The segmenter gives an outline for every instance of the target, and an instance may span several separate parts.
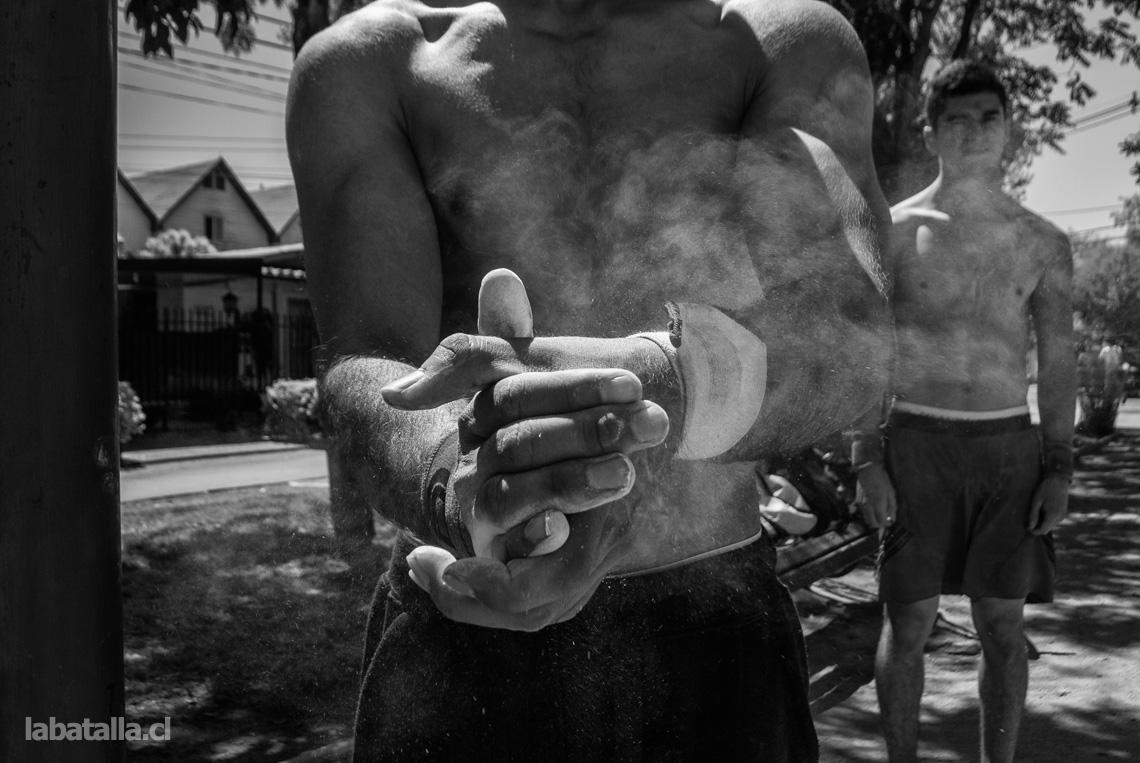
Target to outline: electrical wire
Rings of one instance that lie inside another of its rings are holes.
[[[213,89],[221,89],[236,94],[262,98],[279,103],[284,103],[286,99],[284,94],[233,82],[217,76],[205,75],[199,76],[172,71],[127,61],[121,61],[120,65],[127,68],[183,81]]]
[[[126,90],[168,97],[176,100],[189,101],[217,107],[275,116],[283,119],[286,114],[282,111],[278,111],[213,99],[200,97],[179,93],[173,93],[159,89],[119,82],[118,87]]]
[[[211,51],[192,48],[187,45],[178,49],[180,57],[184,55],[193,55],[230,62],[230,63],[256,67],[285,74],[291,74],[291,68],[262,62],[251,59],[239,57],[237,53],[218,53]],[[142,35],[122,30],[116,30],[119,36],[136,43],[142,40]]]
[[[273,143],[284,143],[286,138],[277,136],[240,136],[193,134],[172,134],[137,132],[120,132],[118,137],[122,138],[144,140],[188,140],[195,141],[210,140],[234,142]]]
[[[153,63],[164,66],[172,66],[183,68],[203,69],[276,82],[289,83],[291,77],[275,74],[251,71],[232,66],[226,66],[196,61],[188,61],[182,58],[175,60],[145,56],[142,52],[119,45],[117,50],[120,54],[138,58],[149,63]]]

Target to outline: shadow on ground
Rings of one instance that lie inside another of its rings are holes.
[[[1058,565],[1057,597],[1054,604],[1030,607],[1027,616],[1031,644],[1030,695],[1017,758],[1037,763],[1140,759],[1140,519],[1140,433],[1127,432],[1081,460],[1071,494],[1070,516],[1056,533]],[[838,581],[817,583],[812,594],[798,599],[805,627],[812,676],[811,695],[825,761],[880,761],[885,759],[873,686],[873,656],[880,623],[879,606],[873,602],[874,582],[870,566],[864,565]],[[924,761],[977,760],[976,672],[978,644],[972,633],[967,603],[945,604],[927,652],[927,687],[923,708],[922,751]]]
[[[127,716],[133,720],[172,718],[172,741],[159,745],[134,745],[128,752],[128,761],[277,761],[350,735],[360,657],[360,648],[372,587],[382,568],[385,546],[348,564],[334,558],[326,500],[317,492],[275,486],[123,505],[123,583]]]

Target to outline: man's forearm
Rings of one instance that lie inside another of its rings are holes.
[[[1040,429],[1044,447],[1044,465],[1046,472],[1054,472],[1069,475],[1072,470],[1072,441],[1074,429],[1076,386],[1075,381],[1075,362],[1068,353],[1063,352],[1043,353],[1040,359],[1038,378],[1038,407],[1040,415]]]
[[[424,477],[433,454],[443,438],[454,429],[458,413],[458,404],[422,411],[403,411],[392,408],[383,401],[379,391],[381,387],[413,370],[408,365],[384,358],[357,356],[337,360],[322,379],[322,395],[329,424],[336,439],[342,464],[371,508],[425,540],[448,543],[448,539],[439,537],[439,519],[430,515],[432,507],[426,505],[422,493]]]

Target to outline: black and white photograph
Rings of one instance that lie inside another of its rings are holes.
[[[5,0],[0,18],[0,762],[471,763],[958,763],[1140,761],[1140,3],[1127,0]]]

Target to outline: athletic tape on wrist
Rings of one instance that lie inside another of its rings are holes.
[[[676,457],[685,460],[707,459],[723,454],[744,439],[760,416],[766,389],[767,367],[766,345],[752,332],[716,308],[697,303],[669,303],[670,329],[667,343],[662,334],[638,334],[658,344],[668,357],[681,384],[684,404],[684,418]]]
[[[453,430],[441,440],[434,450],[421,480],[421,500],[425,516],[437,538],[447,541],[453,550],[464,551],[469,555],[474,555],[469,536],[462,522],[458,505],[449,496],[449,483],[458,461],[459,452],[458,447],[459,435],[457,430]]]

